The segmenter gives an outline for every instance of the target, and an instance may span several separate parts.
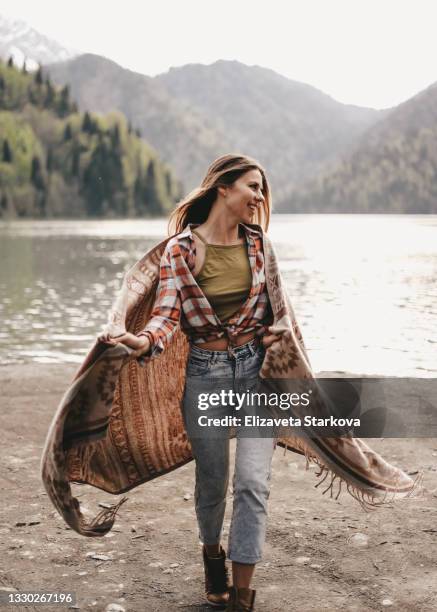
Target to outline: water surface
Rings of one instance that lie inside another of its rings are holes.
[[[269,233],[278,254],[280,265],[315,371],[339,371],[400,376],[434,376],[437,371],[437,216],[388,215],[274,215]],[[103,325],[124,273],[141,255],[166,235],[166,220],[105,221],[21,221],[0,223],[0,315],[3,323],[0,330],[0,363],[22,363],[33,361],[44,363],[71,362],[80,363]]]

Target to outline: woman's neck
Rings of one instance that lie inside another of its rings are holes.
[[[207,221],[200,225],[197,228],[208,243],[213,244],[227,245],[234,244],[241,242],[239,234],[239,224],[223,217],[216,219],[211,219],[208,217]]]

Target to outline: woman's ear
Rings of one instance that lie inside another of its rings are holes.
[[[224,185],[221,185],[217,187],[217,193],[222,197],[226,198],[228,189],[228,187]]]

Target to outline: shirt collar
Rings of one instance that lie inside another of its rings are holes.
[[[262,235],[263,230],[259,225],[251,224],[245,224],[241,223],[241,225],[245,231],[248,236],[252,235],[258,236]],[[190,237],[192,240],[192,230],[201,224],[195,223],[190,223],[179,234],[179,238]]]

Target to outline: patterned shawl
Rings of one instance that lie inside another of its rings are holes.
[[[50,425],[41,461],[41,472],[44,485],[53,504],[70,527],[84,536],[102,536],[111,529],[118,509],[128,499],[124,496],[117,504],[103,510],[91,521],[82,514],[79,502],[72,494],[70,483],[86,483],[112,494],[122,494],[137,486],[183,465],[193,459],[180,408],[185,384],[185,371],[189,348],[187,337],[178,329],[160,357],[140,366],[137,360],[130,357],[131,349],[121,344],[114,346],[95,342],[62,399]],[[291,436],[278,438],[277,444],[305,456],[307,461],[316,463],[319,469],[316,475],[320,480],[316,486],[328,479],[328,485],[323,492],[338,497],[344,482],[348,492],[367,510],[417,492],[421,488],[406,473],[386,461],[360,439],[346,436],[334,438]],[[280,336],[280,340],[267,349],[260,373],[262,379],[314,379],[307,353],[290,301],[284,289],[275,254],[269,239],[263,234],[267,289],[274,317],[272,331]],[[158,282],[160,261],[168,238],[153,248],[127,272],[110,316],[107,330],[115,337],[126,330],[136,334],[145,327],[153,307]]]

